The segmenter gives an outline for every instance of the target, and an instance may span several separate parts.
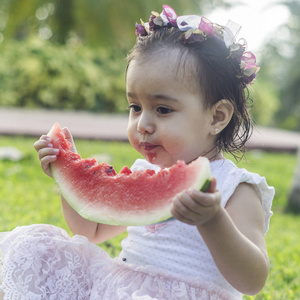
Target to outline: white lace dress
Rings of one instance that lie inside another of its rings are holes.
[[[204,242],[195,227],[187,225],[177,221],[171,221],[166,223],[148,226],[128,227],[128,237],[122,241],[122,251],[119,257],[113,259],[103,250],[99,246],[89,243],[85,237],[79,236],[70,237],[64,230],[50,225],[36,225],[19,227],[8,234],[0,241],[1,267],[2,265],[1,279],[2,283],[1,288],[5,295],[5,299],[32,300],[53,299],[66,300],[83,299],[126,300],[133,299],[140,300],[157,299],[161,300],[192,299],[241,299],[241,294],[232,287],[219,272]],[[271,205],[274,194],[274,189],[267,186],[265,179],[257,175],[238,168],[228,160],[211,162],[212,175],[217,178],[218,186],[222,193],[222,205],[225,205],[239,183],[247,182],[253,185],[261,200],[265,215],[265,232],[267,231],[271,214]],[[132,169],[157,168],[143,160],[137,160]]]

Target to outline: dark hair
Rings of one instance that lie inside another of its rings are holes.
[[[247,85],[240,80],[239,76],[241,71],[237,59],[230,57],[230,52],[225,45],[223,41],[216,37],[208,37],[204,42],[185,43],[183,39],[183,32],[176,28],[162,28],[154,32],[148,36],[139,36],[135,45],[127,58],[128,63],[127,68],[132,60],[138,55],[144,56],[152,55],[156,55],[161,51],[167,51],[170,49],[178,49],[182,57],[186,59],[193,57],[196,63],[195,68],[199,89],[203,94],[206,108],[210,107],[222,99],[226,99],[231,102],[234,108],[234,113],[229,123],[218,136],[215,142],[215,147],[218,153],[222,151],[230,153],[237,159],[244,156],[246,142],[250,137],[252,130],[252,123],[249,111],[248,100],[250,100]]]

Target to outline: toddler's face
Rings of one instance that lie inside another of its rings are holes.
[[[194,77],[188,71],[189,67],[181,67],[178,64],[178,50],[174,50],[164,54],[158,54],[149,60],[145,61],[140,57],[136,57],[130,62],[127,74],[126,88],[130,111],[128,127],[128,134],[129,140],[134,148],[145,157],[148,161],[161,167],[169,167],[175,163],[179,159],[189,162],[201,155],[206,155],[213,147],[215,138],[211,133],[212,116],[209,109],[204,109],[202,95],[196,91]],[[212,151],[208,155],[213,156]]]

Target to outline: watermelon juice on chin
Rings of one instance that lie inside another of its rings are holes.
[[[206,190],[210,184],[211,178],[209,160],[203,157],[200,157],[187,165],[184,161],[179,161],[174,165],[167,169],[163,169],[157,173],[152,170],[139,170],[131,172],[129,168],[125,167],[117,174],[111,165],[104,163],[99,163],[94,159],[82,159],[79,154],[70,151],[71,145],[66,139],[58,123],[55,123],[48,134],[52,141],[53,147],[60,150],[57,160],[51,164],[51,171],[54,179],[64,197],[67,201],[82,217],[95,222],[113,225],[125,225],[123,226],[146,225],[161,222],[173,218],[170,211],[172,200],[175,195],[186,189],[193,188],[200,190]],[[155,152],[152,159],[155,160]]]

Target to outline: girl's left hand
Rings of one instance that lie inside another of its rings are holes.
[[[178,220],[184,223],[191,225],[200,226],[212,220],[220,212],[221,208],[220,204],[221,200],[221,194],[216,188],[216,180],[217,179],[213,178],[211,183],[207,192],[203,192],[193,189],[187,190],[180,193],[175,196],[173,200],[173,204],[171,210],[172,215]]]

